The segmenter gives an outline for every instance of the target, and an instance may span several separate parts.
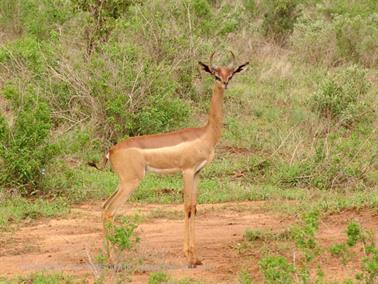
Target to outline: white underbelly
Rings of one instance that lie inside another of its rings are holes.
[[[146,171],[148,172],[152,172],[160,174],[168,174],[175,173],[181,171],[181,169],[177,168],[162,168],[164,169],[159,168],[155,168],[150,166],[146,166]]]
[[[152,172],[160,174],[169,174],[179,172],[183,170],[184,169],[178,168],[157,168],[147,165],[146,168],[146,172]],[[208,162],[208,160],[204,160],[194,167],[194,171],[195,173],[201,170]]]

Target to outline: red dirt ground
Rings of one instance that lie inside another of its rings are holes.
[[[242,240],[246,228],[281,231],[297,221],[291,217],[264,210],[264,202],[242,202],[208,205],[200,205],[196,225],[197,244],[199,255],[204,264],[194,269],[188,269],[182,252],[183,240],[183,220],[160,218],[148,219],[138,226],[138,231],[141,241],[137,251],[138,258],[143,259],[143,263],[131,277],[132,283],[146,283],[150,272],[157,271],[164,271],[176,279],[188,277],[210,283],[235,283],[240,270],[244,268],[248,269],[257,283],[262,281],[258,268],[259,252],[247,255],[239,254],[235,248]],[[102,245],[102,228],[100,216],[100,202],[75,207],[67,217],[58,219],[46,219],[23,225],[11,232],[3,232],[0,236],[0,276],[11,277],[18,275],[25,275],[38,271],[57,271],[78,276],[91,284],[94,280],[94,272],[89,263],[96,257]],[[335,243],[346,240],[345,228],[350,219],[355,219],[378,235],[378,220],[376,212],[363,210],[359,212],[348,211],[330,216],[322,220],[317,239],[321,246],[326,248]],[[320,262],[328,280],[335,281],[354,277],[361,264],[357,262],[352,262],[343,267],[338,259],[326,252],[320,256]],[[128,204],[122,214],[139,213],[147,213],[154,209],[174,211],[182,209],[182,205],[136,205]]]

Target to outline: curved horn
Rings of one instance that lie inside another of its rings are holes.
[[[213,58],[216,52],[214,50],[210,56],[210,60],[209,64],[212,68],[213,65],[212,60],[213,62]]]
[[[232,56],[232,67],[236,66],[236,57],[234,53],[230,50],[230,52]]]

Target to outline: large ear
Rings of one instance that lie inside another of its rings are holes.
[[[247,62],[243,64],[234,69],[233,73],[237,73],[245,71],[247,68],[247,64],[248,66],[249,62]]]
[[[200,62],[198,62],[201,67],[204,71],[209,73],[211,74],[213,73],[211,67],[210,67],[207,65],[199,61]]]

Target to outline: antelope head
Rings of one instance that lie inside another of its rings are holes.
[[[210,61],[209,65],[203,63],[199,61],[199,63],[202,69],[206,72],[210,73],[215,79],[217,83],[218,84],[225,89],[227,89],[227,85],[234,75],[236,73],[242,72],[242,71],[246,70],[247,66],[250,62],[244,62],[246,63],[240,65],[236,65],[236,59],[234,54],[231,50],[230,52],[232,56],[232,62],[229,66],[225,67],[219,67],[215,65],[213,65],[213,59],[215,52],[212,53],[210,57]]]

